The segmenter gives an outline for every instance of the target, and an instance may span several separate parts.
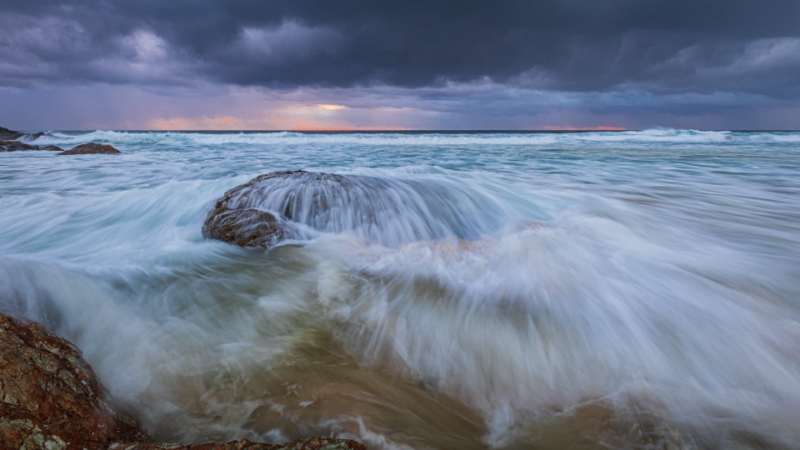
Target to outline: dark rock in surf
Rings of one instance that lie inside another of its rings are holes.
[[[27,144],[19,141],[0,141],[0,152],[12,152],[19,151],[40,150],[39,146]]]
[[[30,151],[63,151],[63,149],[53,145],[51,145],[44,147],[33,145],[18,141],[0,141],[0,152]]]
[[[286,208],[282,211],[284,215],[280,217],[265,211],[246,207],[247,199],[252,195],[258,196],[258,185],[263,181],[280,178],[309,178],[309,180],[326,178],[342,180],[342,176],[320,173],[312,173],[299,170],[274,172],[257,177],[245,184],[236,187],[230,190],[220,199],[216,203],[204,224],[202,231],[204,237],[216,239],[246,247],[270,247],[284,240],[298,237],[295,229],[289,222],[292,218],[292,209]]]
[[[57,154],[58,155],[71,155],[94,154],[119,154],[122,153],[110,145],[106,145],[94,143],[89,143],[85,144],[79,145],[71,149]]]
[[[80,351],[67,341],[52,334],[36,323],[13,319],[0,314],[0,449],[104,449],[113,442],[146,441],[147,436],[134,419],[113,405],[107,392],[100,383],[89,365],[82,359]]]
[[[471,239],[496,228],[495,205],[488,199],[473,191],[444,181],[432,180],[407,180],[358,175],[343,175],[297,170],[267,173],[230,190],[218,201],[205,222],[202,233],[206,236],[245,246],[269,246],[286,238],[305,239],[316,233],[348,233],[369,242],[392,246],[418,241],[454,237],[461,239]]]
[[[206,220],[202,229],[203,236],[207,238],[216,239],[246,247],[268,247],[295,236],[295,232],[285,219],[268,212],[250,208],[243,208],[238,198],[260,180],[270,178],[290,176],[295,173],[303,171],[286,171],[272,173],[260,176],[243,185],[231,189],[220,199],[216,203]]]
[[[204,237],[216,239],[246,247],[269,247],[294,236],[291,226],[283,220],[270,213],[253,209],[240,210],[228,208],[224,200],[220,200],[205,222],[202,231]]]
[[[13,130],[10,130],[6,128],[0,127],[0,140],[6,141],[7,140],[15,140],[20,138],[24,136],[24,134]]]
[[[48,134],[40,132],[35,134],[27,134],[1,127],[0,128],[0,141],[5,141],[21,139],[29,140],[33,140],[43,136],[51,136]]]

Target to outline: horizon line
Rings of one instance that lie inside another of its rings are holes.
[[[633,129],[619,128],[608,129],[586,128],[554,129],[550,128],[538,129],[388,129],[352,129],[342,130],[320,129],[283,129],[279,130],[271,129],[178,129],[172,130],[154,129],[30,129],[25,131],[89,132],[102,131],[131,132],[153,132],[202,133],[206,132],[219,133],[279,133],[286,132],[306,134],[374,134],[387,133],[410,134],[421,133],[425,134],[442,133],[448,134],[471,133],[565,133],[580,133],[593,132],[610,133],[655,130],[691,131],[710,132],[800,132],[800,129],[703,129],[659,127]]]

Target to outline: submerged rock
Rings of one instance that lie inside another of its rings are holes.
[[[0,151],[5,152],[23,151],[30,150],[41,150],[37,145],[32,145],[17,141],[0,141]]]
[[[63,151],[63,149],[53,145],[42,147],[35,145],[33,145],[18,141],[0,141],[0,152],[28,151]]]
[[[427,241],[450,237],[470,240],[497,228],[500,212],[491,200],[473,190],[439,180],[406,180],[360,175],[343,175],[295,170],[264,174],[226,192],[209,215],[203,227],[204,236],[248,246],[268,246],[288,237],[302,239],[317,231],[324,233],[348,233],[366,241],[388,246],[395,246],[417,241]]]
[[[147,436],[134,419],[114,406],[89,365],[82,359],[80,351],[67,341],[52,334],[36,323],[13,319],[0,314],[0,449],[103,449],[113,442],[146,441]]]
[[[121,154],[117,149],[110,145],[106,145],[94,143],[88,143],[86,144],[79,145],[69,150],[57,154],[60,155],[68,155],[91,154]]]
[[[261,181],[272,178],[288,177],[304,171],[284,171],[262,175],[245,184],[229,190],[223,197],[216,202],[215,207],[210,213],[203,226],[202,233],[204,237],[232,243],[245,247],[269,247],[287,239],[296,237],[297,233],[285,218],[278,217],[271,213],[251,208],[242,207],[241,196],[249,191]]]
[[[237,244],[246,247],[269,247],[294,236],[292,228],[283,220],[270,213],[253,209],[240,210],[229,208],[220,200],[205,222],[202,231],[204,237]]]

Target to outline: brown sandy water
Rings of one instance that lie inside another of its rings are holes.
[[[291,350],[291,358],[271,368],[257,366],[218,367],[192,375],[181,373],[165,373],[153,379],[140,398],[141,403],[152,406],[167,403],[174,407],[174,413],[161,415],[147,426],[159,440],[187,442],[225,441],[244,437],[262,440],[266,437],[282,440],[334,433],[339,436],[358,437],[375,448],[454,449],[524,448],[560,450],[564,449],[653,448],[674,449],[695,448],[674,428],[645,414],[621,413],[602,401],[588,401],[567,409],[552,408],[526,420],[497,442],[487,443],[489,430],[482,414],[458,399],[437,390],[426,381],[378,370],[365,370],[337,344],[330,333],[308,332]]]

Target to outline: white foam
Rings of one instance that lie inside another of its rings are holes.
[[[629,144],[650,143],[673,144],[693,144],[735,142],[742,143],[763,141],[800,142],[800,133],[787,132],[781,133],[737,133],[726,131],[679,130],[658,128],[638,131],[541,133],[494,133],[490,134],[460,133],[340,133],[258,132],[207,133],[199,132],[146,132],[98,131],[83,133],[52,132],[53,137],[43,137],[36,141],[45,144],[76,144],[90,142],[99,142],[122,145],[188,145],[211,146],[231,144],[256,145],[327,145],[404,146],[530,146],[539,147],[557,145],[573,145],[585,142]]]

